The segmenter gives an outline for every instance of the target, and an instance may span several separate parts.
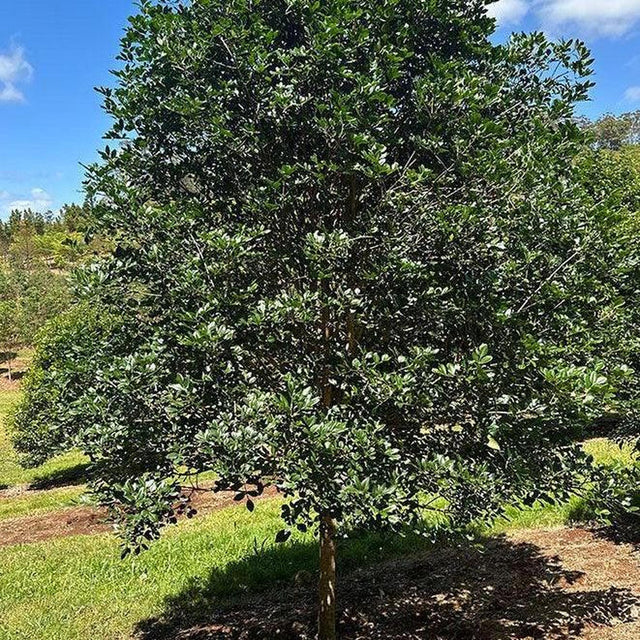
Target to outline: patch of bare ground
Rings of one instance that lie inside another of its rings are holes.
[[[65,508],[54,512],[0,521],[0,547],[44,541],[54,538],[101,533],[111,529],[105,521],[105,513],[100,510],[87,507]]]
[[[5,374],[0,377],[0,391],[18,391],[20,388],[20,380],[13,376],[10,380]]]
[[[338,600],[342,608],[339,623],[340,640],[515,640],[636,640],[640,639],[639,615],[640,573],[638,559],[631,548],[599,539],[587,530],[574,529],[524,531],[488,540],[484,546],[439,547],[418,556],[384,563],[341,576]],[[275,587],[264,593],[248,595],[225,603],[216,597],[211,585],[219,584],[221,575],[212,575],[209,586],[197,585],[167,602],[164,616],[141,624],[135,637],[139,640],[310,640],[314,638],[315,598],[312,576]]]
[[[111,530],[111,526],[107,523],[107,514],[104,509],[88,506],[61,509],[50,512],[0,521],[0,547],[44,541],[68,536],[100,534]],[[199,490],[192,494],[192,504],[199,515],[222,509],[238,503],[233,500],[235,495],[231,492],[214,493],[207,490]],[[20,490],[15,488],[1,492],[0,497],[15,497],[21,495]],[[274,497],[275,489],[267,489],[263,497]],[[29,491],[30,496],[37,492]]]

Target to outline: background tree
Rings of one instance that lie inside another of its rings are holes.
[[[87,243],[83,234],[86,230],[87,208],[76,205],[65,205],[58,215],[30,211],[12,211],[6,221],[0,221],[0,326],[0,348],[10,369],[15,350],[32,344],[38,331],[50,320],[68,307],[70,300],[68,273],[74,266],[103,250],[107,243],[99,237]]]
[[[113,255],[77,273],[77,292],[100,317],[89,339],[74,343],[67,331],[47,340],[16,419],[19,446],[37,461],[69,442],[80,445],[95,462],[96,489],[121,522],[132,548],[144,547],[188,500],[184,478],[207,469],[217,473],[217,489],[234,489],[250,509],[268,482],[284,494],[282,541],[292,528],[317,527],[320,541],[320,638],[335,638],[335,537],[366,528],[420,528],[427,510],[438,512],[440,525],[452,531],[499,513],[505,502],[566,495],[576,482],[575,467],[583,456],[572,442],[581,425],[602,409],[633,374],[625,366],[603,363],[598,346],[585,350],[589,332],[601,332],[600,300],[593,296],[603,269],[599,238],[620,222],[583,187],[575,158],[585,145],[572,105],[587,96],[591,60],[582,43],[551,43],[541,34],[514,36],[507,45],[492,45],[493,23],[482,0],[260,1],[199,0],[191,3],[143,1],[122,42],[117,88],[102,90],[118,147],[106,148],[86,184],[96,215],[94,231],[115,238]],[[34,424],[48,437],[28,438]]]
[[[635,111],[617,115],[609,113],[603,115],[594,121],[584,118],[580,120],[581,125],[592,135],[595,146],[599,149],[612,151],[619,150],[627,145],[637,145],[640,141],[640,111]]]

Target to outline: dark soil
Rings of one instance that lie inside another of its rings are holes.
[[[511,536],[490,539],[483,547],[471,546],[438,548],[415,557],[385,563],[340,577],[338,599],[340,604],[339,639],[344,640],[562,640],[577,638],[589,640],[640,640],[639,606],[640,566],[632,548],[599,538],[583,529],[520,531]],[[190,591],[169,601],[164,616],[140,625],[137,640],[310,640],[314,638],[315,612],[314,576],[295,580],[259,594],[252,594],[225,604],[210,595],[205,586],[198,592]]]

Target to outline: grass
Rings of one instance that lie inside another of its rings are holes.
[[[18,401],[20,396],[19,391],[0,391],[0,489],[20,485],[27,485],[45,488],[67,484],[73,484],[81,481],[83,472],[86,467],[87,458],[78,452],[71,452],[55,457],[41,466],[33,469],[25,469],[20,465],[18,457],[11,444],[10,439],[6,426],[6,417]]]
[[[84,486],[57,488],[45,491],[19,493],[14,497],[7,498],[0,500],[0,521],[26,516],[30,516],[76,506],[88,502],[84,497]]]
[[[2,571],[0,575],[0,639],[5,640],[29,639],[36,640],[78,640],[92,637],[107,640],[128,637],[137,622],[162,613],[164,600],[187,589],[198,591],[199,586],[211,594],[223,597],[290,576],[301,567],[313,567],[315,555],[299,536],[295,543],[274,549],[273,537],[280,527],[278,504],[273,501],[260,503],[253,516],[241,507],[234,507],[204,518],[182,523],[168,532],[150,551],[136,558],[121,561],[117,541],[111,536],[76,537],[35,544],[10,547],[2,551]]]
[[[593,456],[596,463],[605,466],[627,466],[637,461],[637,454],[634,453],[633,448],[629,443],[622,446],[606,438],[597,438],[585,442],[584,448],[587,453]]]

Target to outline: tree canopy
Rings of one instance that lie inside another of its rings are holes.
[[[92,339],[69,340],[84,329],[65,330],[49,339],[16,421],[24,435],[36,424],[41,436],[18,439],[36,461],[68,443],[80,444],[96,464],[96,489],[121,519],[132,546],[143,546],[186,505],[185,478],[204,470],[216,472],[218,489],[234,489],[248,504],[270,483],[284,493],[284,531],[318,525],[347,534],[356,529],[420,527],[426,510],[438,511],[442,525],[454,529],[497,514],[506,501],[564,495],[576,483],[575,466],[583,457],[573,440],[580,423],[612,403],[634,373],[621,360],[605,361],[605,331],[627,311],[609,269],[627,208],[603,205],[582,179],[594,164],[576,162],[586,140],[574,117],[574,105],[588,96],[591,59],[583,43],[550,41],[542,34],[516,35],[504,46],[490,42],[495,27],[483,0],[268,0],[200,0],[188,3],[143,1],[123,40],[116,88],[101,90],[113,125],[101,163],[89,171],[87,186],[95,217],[95,231],[114,237],[115,251],[76,275],[77,293],[100,319],[89,319]]]

